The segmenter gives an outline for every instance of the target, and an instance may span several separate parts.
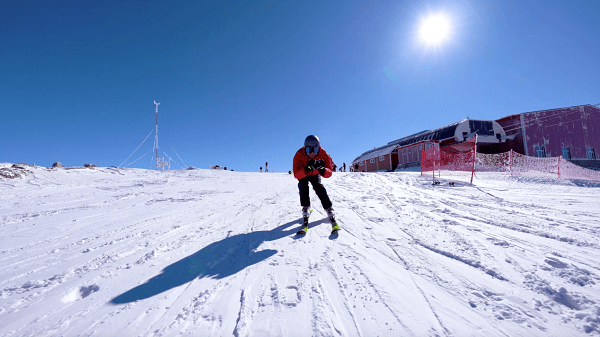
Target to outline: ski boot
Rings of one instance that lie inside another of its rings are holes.
[[[308,229],[309,219],[311,212],[312,214],[312,209],[309,208],[311,207],[303,207],[302,210],[303,219],[303,223],[302,228],[296,233],[300,235],[305,234],[307,234],[306,233]]]
[[[326,209],[327,215],[331,223],[332,227],[331,235],[332,234],[336,233],[341,229],[339,226],[335,218],[335,213],[332,206],[331,208]]]

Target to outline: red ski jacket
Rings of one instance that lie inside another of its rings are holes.
[[[304,146],[297,151],[293,159],[293,167],[294,177],[297,179],[301,179],[307,176],[313,176],[319,174],[318,170],[314,170],[308,173],[304,170],[308,162],[311,158],[306,154]],[[321,148],[317,155],[312,159],[316,161],[320,159],[324,160],[324,166],[325,168],[323,176],[325,178],[331,177],[333,168],[333,162],[327,152],[322,148]]]

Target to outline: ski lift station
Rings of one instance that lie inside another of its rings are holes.
[[[492,154],[512,150],[527,156],[540,157],[560,156],[574,163],[587,168],[600,169],[600,162],[596,157],[595,150],[600,147],[600,109],[597,105],[583,105],[572,107],[531,112],[512,115],[496,120],[476,120],[468,118],[459,122],[433,130],[427,130],[390,142],[386,145],[367,151],[352,161],[352,166],[355,172],[394,171],[421,166],[421,150],[427,150],[436,142],[441,147],[458,147],[477,133],[477,152]]]

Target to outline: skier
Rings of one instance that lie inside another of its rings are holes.
[[[298,150],[293,159],[293,165],[294,177],[299,180],[298,184],[304,222],[303,227],[297,234],[306,233],[308,226],[308,219],[312,211],[310,208],[309,181],[315,191],[332,224],[332,233],[337,232],[340,228],[335,219],[335,215],[331,201],[324,186],[321,184],[321,177],[328,178],[332,176],[333,163],[331,158],[321,146],[318,137],[314,135],[309,135],[305,140],[304,147]]]
[[[265,167],[265,172],[269,173],[267,172],[269,172],[268,169],[268,162],[266,162]]]

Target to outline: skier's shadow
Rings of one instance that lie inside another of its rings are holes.
[[[146,282],[112,299],[111,304],[121,304],[133,302],[154,296],[184,284],[198,278],[209,277],[219,279],[232,275],[250,266],[267,259],[277,253],[277,250],[268,249],[255,251],[263,242],[276,240],[294,234],[298,229],[302,219],[287,223],[269,231],[258,231],[230,236],[220,241],[210,244],[197,252],[174,263],[163,269],[162,273],[152,278]],[[299,239],[297,234],[293,239]],[[290,226],[290,230],[284,230]]]

